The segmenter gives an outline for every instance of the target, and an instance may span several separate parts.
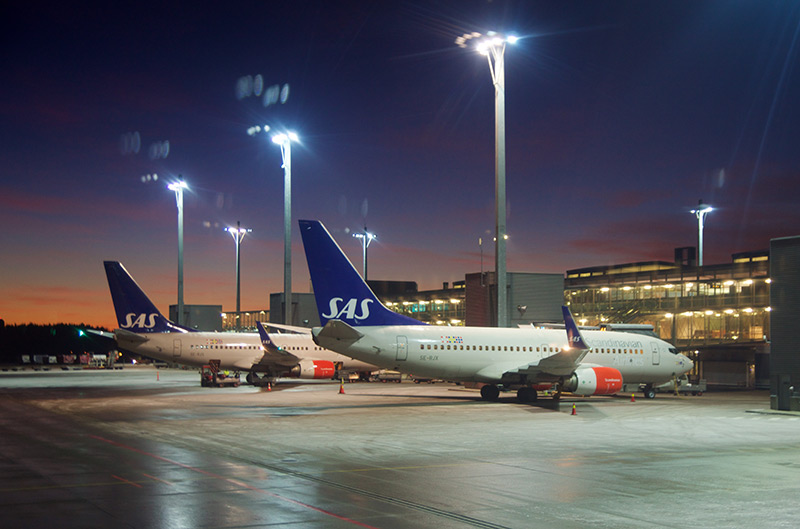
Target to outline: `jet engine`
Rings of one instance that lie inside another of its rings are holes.
[[[581,395],[609,395],[617,393],[622,390],[623,378],[620,371],[611,367],[580,367],[562,384],[562,390]]]
[[[295,366],[290,371],[289,376],[304,379],[330,379],[334,377],[336,370],[334,362],[325,360],[315,360],[303,359]]]

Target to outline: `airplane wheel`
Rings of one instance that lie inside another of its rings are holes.
[[[644,391],[644,396],[648,399],[654,399],[655,397],[655,390],[651,387],[646,387]]]
[[[526,403],[533,402],[537,400],[538,396],[536,391],[529,387],[525,386],[520,388],[517,393],[517,400],[522,403]]]
[[[488,401],[494,401],[498,400],[499,396],[499,388],[495,385],[485,385],[480,389],[482,399]]]
[[[247,383],[256,386],[258,385],[260,380],[257,374],[249,371],[245,378]]]

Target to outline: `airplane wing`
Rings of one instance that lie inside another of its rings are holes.
[[[297,334],[311,334],[311,329],[306,327],[301,327],[281,324],[266,322],[257,322],[264,326],[286,331]]]
[[[478,373],[482,376],[487,376],[502,370],[501,375],[510,374],[522,374],[530,376],[535,376],[539,374],[544,374],[556,376],[568,376],[572,374],[591,349],[586,343],[567,306],[562,306],[566,332],[569,345],[557,353],[541,359],[537,362],[522,366],[506,366],[500,365],[490,366]]]

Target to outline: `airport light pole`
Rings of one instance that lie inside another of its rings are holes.
[[[703,237],[704,223],[706,215],[714,209],[711,206],[703,203],[702,199],[700,199],[696,208],[690,211],[696,216],[698,223],[698,266],[703,266]]]
[[[179,174],[180,181],[167,185],[168,189],[175,192],[178,216],[178,292],[177,321],[179,325],[184,325],[184,296],[183,273],[183,190],[189,188],[183,179]]]
[[[506,43],[513,44],[519,39],[513,35],[504,37],[490,30],[485,36],[475,32],[463,35],[455,40],[458,47],[466,48],[469,40],[476,39],[476,50],[487,57],[495,90],[495,162],[496,220],[495,238],[496,244],[495,262],[497,290],[497,327],[506,327],[508,323],[506,257],[506,181],[505,142],[505,95],[504,54]]]
[[[280,146],[283,164],[284,174],[284,319],[283,324],[292,325],[291,317],[292,311],[291,271],[291,143],[299,141],[297,134],[293,132],[287,132],[285,133],[279,133],[272,136],[272,141],[276,144]]]
[[[363,265],[362,270],[363,274],[363,278],[366,283],[367,280],[367,270],[368,272],[367,263],[367,248],[372,241],[378,237],[375,234],[368,232],[365,225],[363,232],[353,234],[353,238],[354,237],[361,240],[362,245]]]
[[[231,234],[235,242],[235,251],[236,255],[235,259],[236,273],[236,309],[237,317],[236,327],[237,331],[241,331],[241,321],[240,314],[241,310],[240,305],[240,247],[243,239],[246,234],[253,230],[249,228],[242,228],[238,220],[236,228],[231,227],[225,228],[225,231]]]

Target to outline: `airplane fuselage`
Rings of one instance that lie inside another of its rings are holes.
[[[139,334],[134,338],[124,334],[117,334],[117,341],[121,348],[147,357],[194,367],[200,367],[209,363],[211,359],[221,360],[220,367],[225,370],[248,371],[263,358],[264,353],[258,333],[186,332],[188,333],[157,333]],[[293,367],[299,359],[323,360],[342,364],[342,369],[353,371],[372,371],[375,367],[323,348],[315,344],[308,334],[271,334],[274,343],[288,354],[283,367]]]
[[[566,344],[564,331],[559,329],[454,327],[402,326],[367,326],[357,328],[364,335],[355,341],[330,339],[319,335],[320,329],[315,329],[315,341],[321,346],[378,366],[424,377],[439,378],[455,381],[468,381],[492,383],[529,383],[567,375],[571,372],[542,374],[525,372],[524,366],[534,365],[564,349]],[[582,359],[582,365],[605,366],[619,370],[626,383],[654,384],[667,381],[691,368],[691,362],[666,342],[656,338],[630,333],[599,331],[583,331],[584,336],[592,350]]]

